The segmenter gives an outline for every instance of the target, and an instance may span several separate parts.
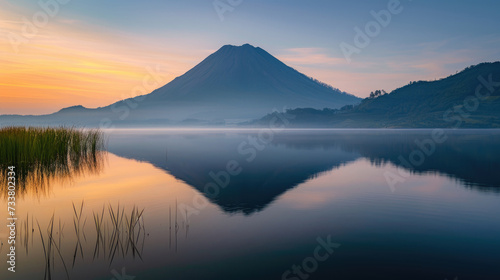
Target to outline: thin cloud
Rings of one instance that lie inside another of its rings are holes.
[[[281,60],[296,64],[305,65],[326,65],[330,66],[345,65],[347,64],[345,58],[333,57],[327,54],[328,50],[320,48],[292,48],[284,50],[284,54],[278,55]]]

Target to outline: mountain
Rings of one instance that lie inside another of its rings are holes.
[[[373,98],[364,99],[358,106],[347,106],[339,110],[331,109],[319,110],[312,108],[307,108],[290,110],[288,113],[295,116],[290,126],[295,127],[356,127],[360,128],[369,127],[394,127],[419,128],[440,127],[475,128],[500,127],[500,62],[484,63],[469,67],[459,73],[440,80],[413,82],[390,93]],[[265,124],[274,116],[271,114],[253,123],[255,124]]]
[[[192,69],[163,87],[153,92],[143,102],[159,109],[169,107],[169,118],[183,119],[196,118],[196,119],[231,118],[239,119],[257,117],[270,112],[274,108],[281,110],[284,106],[291,108],[304,107],[322,108],[326,107],[339,108],[345,105],[360,102],[358,98],[318,82],[289,67],[262,49],[247,44],[239,47],[228,45],[224,46]]]
[[[358,103],[361,99],[341,91],[304,75],[283,63],[261,48],[246,44],[242,46],[225,45],[186,73],[160,88],[147,95],[120,101],[105,107],[94,109],[88,109],[81,106],[66,108],[56,113],[35,119],[29,117],[35,122],[83,122],[95,124],[106,122],[135,124],[140,125],[155,124],[162,125],[182,122],[195,124],[247,120],[258,118],[276,109],[305,107],[318,108],[339,108],[345,105]],[[13,121],[22,121],[27,118],[10,116]]]

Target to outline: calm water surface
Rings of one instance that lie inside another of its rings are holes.
[[[107,150],[98,164],[68,176],[48,179],[45,186],[28,185],[17,193],[18,236],[17,241],[17,273],[10,273],[3,261],[0,279],[43,279],[48,269],[53,279],[93,279],[126,279],[127,274],[139,279],[453,279],[500,279],[500,130],[446,130],[441,144],[431,141],[432,130],[345,130],[285,131],[272,134],[238,130],[116,130],[107,132]],[[114,234],[111,212],[130,220],[133,208],[144,211],[130,240],[130,230],[124,227]],[[6,260],[8,231],[6,227],[0,227],[1,259]],[[47,246],[52,216],[53,246],[58,248],[46,257],[40,236]],[[336,243],[332,253],[320,245],[326,242]],[[96,230],[96,222],[102,215],[101,231]],[[6,222],[7,211],[1,210],[0,218]],[[314,259],[319,245],[322,260]],[[0,209],[6,209],[6,199],[2,197]],[[78,216],[81,208],[81,218],[76,222],[73,202]]]

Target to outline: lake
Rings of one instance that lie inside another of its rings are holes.
[[[211,130],[181,129],[124,129],[105,132],[107,149],[96,162],[81,166],[70,174],[43,177],[26,184],[17,194],[17,230],[16,273],[7,272],[7,264],[3,262],[0,279],[124,279],[437,279],[500,279],[500,130],[287,130],[283,131],[228,129]],[[0,230],[2,260],[7,260],[9,230],[4,225]],[[7,221],[7,202],[4,194],[0,203],[0,219]]]

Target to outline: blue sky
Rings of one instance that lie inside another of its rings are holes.
[[[246,43],[261,47],[291,66],[306,74],[361,97],[366,97],[371,90],[382,89],[389,91],[415,80],[431,80],[449,75],[470,65],[486,61],[500,61],[500,1],[456,1],[400,0],[402,12],[392,15],[390,23],[371,39],[370,43],[347,61],[340,47],[341,42],[353,45],[356,27],[363,29],[373,18],[371,11],[387,10],[388,5],[392,0],[331,1],[277,0],[246,0],[223,14],[224,20],[220,19],[212,0],[167,1],[163,0],[136,1],[116,0],[100,1],[94,0],[69,0],[41,33],[44,37],[57,36],[57,42],[64,40],[90,40],[93,44],[87,50],[98,49],[100,54],[106,54],[104,50],[128,48],[125,53],[128,59],[135,56],[136,60],[158,61],[169,70],[169,79],[182,74],[206,56],[226,44],[240,45]],[[23,16],[29,17],[41,9],[35,0],[0,0],[0,7],[12,22]],[[228,0],[219,0],[229,5]],[[119,98],[111,95],[110,100]]]

